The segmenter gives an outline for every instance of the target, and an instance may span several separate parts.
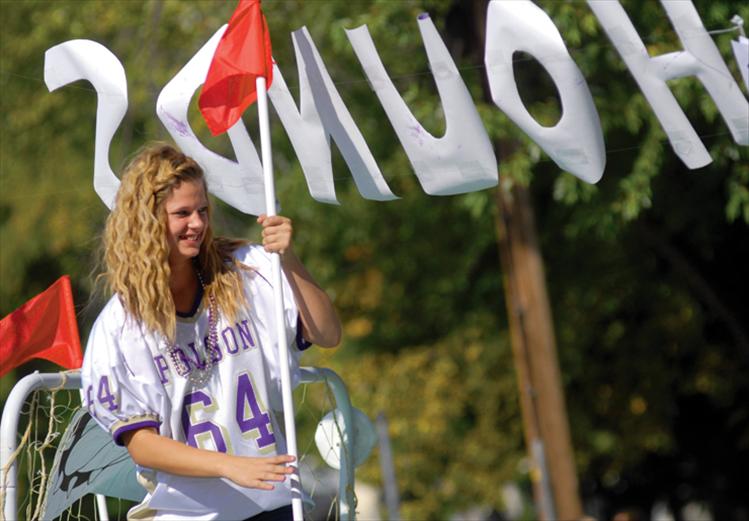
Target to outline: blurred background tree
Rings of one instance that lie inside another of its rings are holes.
[[[275,56],[293,93],[298,82],[289,32],[306,24],[341,94],[399,200],[382,204],[359,197],[339,153],[333,151],[339,207],[312,201],[290,144],[277,120],[272,122],[278,189],[283,212],[295,220],[297,248],[310,269],[334,297],[346,329],[341,349],[311,354],[307,363],[330,365],[346,379],[354,404],[373,417],[382,410],[389,418],[404,518],[444,518],[476,505],[502,511],[501,485],[514,480],[527,487],[521,422],[510,347],[495,227],[495,190],[442,198],[425,196],[355,58],[342,29],[367,24],[387,70],[417,119],[438,136],[445,124],[414,19],[428,11],[451,50],[493,140],[515,143],[499,154],[502,187],[525,186],[530,191],[544,258],[585,512],[606,519],[623,508],[649,513],[655,501],[667,501],[676,515],[689,500],[707,503],[716,519],[747,519],[742,475],[749,464],[749,311],[746,267],[749,263],[749,150],[735,144],[701,84],[694,77],[672,81],[671,88],[715,160],[707,167],[690,172],[672,152],[658,121],[585,2],[538,1],[557,26],[592,91],[606,138],[607,168],[601,183],[589,187],[558,168],[494,106],[483,101],[483,43],[476,38],[475,17],[486,8],[486,1],[351,1],[265,2]],[[49,94],[43,82],[44,50],[74,37],[97,40],[118,55],[127,72],[130,106],[109,154],[115,171],[145,142],[169,137],[155,115],[155,100],[163,86],[230,15],[235,4],[216,1],[0,2],[0,109],[0,314],[4,316],[66,272],[73,278],[83,340],[102,303],[90,297],[99,237],[107,211],[92,189],[96,91],[83,81]],[[552,125],[561,114],[555,88],[542,68],[530,56],[516,55],[516,76],[529,110],[544,124]],[[622,3],[652,55],[680,49],[676,35],[658,2],[632,0]],[[725,29],[735,11],[749,21],[749,7],[726,0],[694,2],[707,29]],[[222,205],[218,226],[223,233],[258,238],[253,220]],[[211,137],[193,105],[190,118],[201,139],[216,151],[232,158],[228,139]],[[2,400],[17,379],[34,368],[54,369],[42,362],[25,365],[0,381]],[[376,484],[380,478],[376,454],[360,469],[359,478]],[[738,81],[728,34],[713,38]],[[255,137],[255,110],[244,118]]]

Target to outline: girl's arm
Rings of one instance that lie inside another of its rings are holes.
[[[269,217],[262,215],[257,219],[263,228],[263,244],[267,252],[278,252],[281,256],[281,265],[292,289],[299,312],[303,328],[303,337],[314,344],[323,347],[335,347],[340,343],[341,335],[341,324],[334,307],[326,292],[317,284],[293,251],[292,246],[293,229],[291,220],[282,216],[273,216]]]
[[[274,486],[270,482],[282,482],[288,474],[293,473],[293,468],[283,465],[294,461],[294,456],[284,455],[265,457],[252,457],[238,456],[196,448],[161,435],[153,428],[142,428],[137,430],[125,432],[122,436],[123,441],[134,462],[141,466],[181,476],[202,477],[220,477],[229,479],[240,486],[264,490],[273,490]]]

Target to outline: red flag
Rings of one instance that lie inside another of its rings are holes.
[[[0,376],[4,375],[12,369],[33,358],[44,358],[68,369],[80,368],[83,360],[69,276],[64,275],[45,291],[30,300],[4,318],[0,322]]]
[[[245,109],[257,100],[256,77],[266,77],[266,87],[269,88],[272,82],[272,53],[270,37],[266,21],[260,6],[260,0],[240,0],[217,47],[199,98],[199,108],[213,135],[218,135],[226,131],[238,121]]]

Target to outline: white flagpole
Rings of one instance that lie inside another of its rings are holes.
[[[296,458],[294,465],[297,470],[289,476],[291,484],[293,517],[294,521],[303,521],[302,494],[297,450],[294,408],[291,386],[291,381],[288,362],[289,358],[284,316],[280,257],[278,253],[271,253],[272,278],[274,295],[274,305],[281,377],[285,429],[288,454]],[[265,194],[266,216],[276,216],[276,202],[273,171],[266,87],[266,78],[258,76],[256,82],[261,148],[261,157],[263,168]]]

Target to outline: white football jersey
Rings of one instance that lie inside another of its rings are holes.
[[[112,297],[98,317],[90,333],[82,369],[83,388],[89,410],[99,424],[110,432],[116,443],[122,444],[121,435],[127,431],[145,427],[154,427],[160,434],[196,447],[247,456],[266,456],[286,453],[285,441],[273,411],[282,409],[279,354],[274,341],[276,337],[270,255],[259,245],[250,245],[238,249],[234,255],[239,261],[254,269],[244,273],[244,287],[249,304],[231,324],[223,315],[217,319],[218,352],[213,351],[212,377],[200,387],[178,373],[164,337],[150,332],[127,316],[117,296]],[[239,487],[224,479],[182,477],[138,467],[139,479],[148,492],[143,502],[131,510],[128,518],[166,520],[178,519],[207,520],[244,519],[265,510],[271,510],[291,503],[288,479],[283,483],[274,483],[275,491],[264,491]],[[209,332],[208,299],[204,297],[197,311],[191,318],[178,318],[175,353],[190,370],[204,366]],[[298,313],[292,290],[282,273],[284,309],[292,385],[298,384],[298,361],[301,350],[308,346],[298,333]]]

